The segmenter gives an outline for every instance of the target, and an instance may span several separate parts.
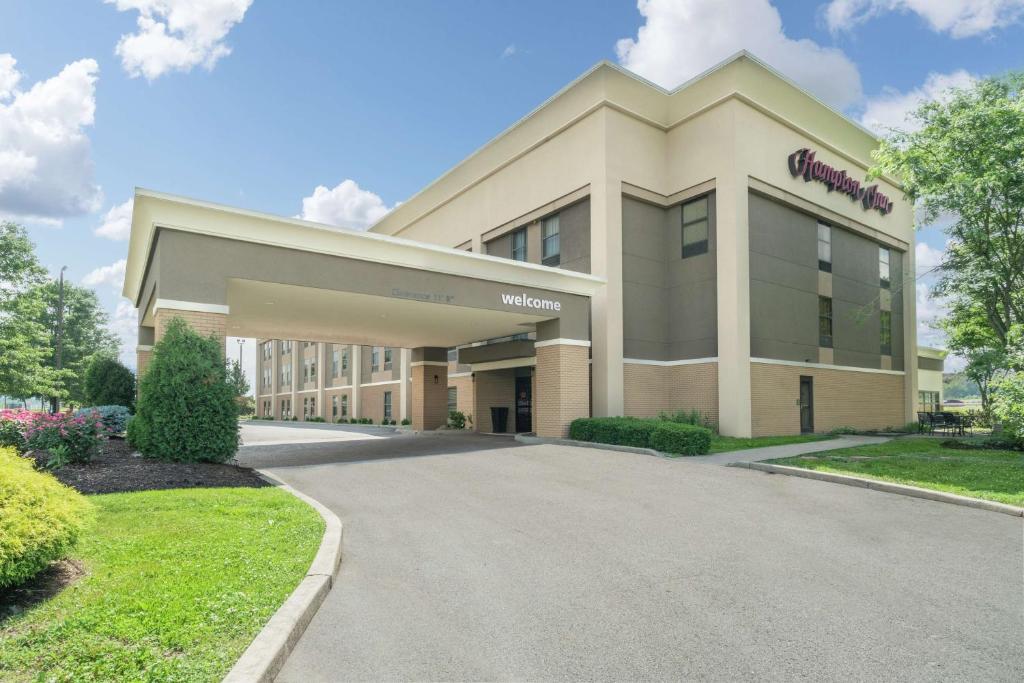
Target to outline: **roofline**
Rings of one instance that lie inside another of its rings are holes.
[[[917,350],[918,355],[931,358],[944,359],[948,356],[949,351],[945,349],[941,349],[922,345],[918,345]]]
[[[326,235],[336,235],[345,239],[366,240],[370,242],[388,244],[432,253],[440,257],[490,263],[503,270],[510,268],[536,272],[547,277],[554,275],[576,283],[578,291],[567,289],[561,291],[589,296],[601,285],[606,284],[606,279],[599,276],[466,251],[384,234],[327,225],[297,218],[281,216],[153,190],[136,186],[133,198],[146,198],[177,203],[187,206],[230,214],[235,216],[280,223]],[[134,264],[129,250],[128,267],[142,268],[131,292],[127,278],[121,294],[129,298],[138,306],[147,264]],[[152,233],[149,234],[143,260],[148,261],[152,247]],[[184,227],[162,223],[158,220],[148,227],[152,230],[160,226],[172,229]],[[249,240],[239,236],[232,239],[257,243],[255,239]],[[282,245],[290,248],[301,249],[301,245]],[[136,228],[133,208],[132,231]],[[556,289],[545,285],[538,285],[542,288]],[[359,258],[350,254],[347,258]],[[200,229],[195,232],[205,234]]]
[[[460,167],[478,155],[491,145],[508,134],[547,107],[554,101],[602,68],[609,68],[631,79],[667,96],[672,96],[723,69],[734,62],[743,59],[748,59],[844,121],[877,142],[882,140],[877,134],[821,99],[746,49],[741,49],[733,54],[670,90],[663,87],[607,59],[598,62],[547,98],[537,106],[485,142],[412,195],[403,200],[402,204],[410,203],[442,181]],[[391,211],[366,228],[370,231],[387,218]]]

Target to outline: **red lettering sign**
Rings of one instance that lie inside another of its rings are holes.
[[[874,209],[885,215],[893,211],[893,203],[888,196],[878,190],[878,185],[862,187],[861,182],[849,176],[845,170],[840,170],[815,159],[816,152],[807,148],[803,148],[788,156],[789,170],[794,177],[803,177],[805,182],[816,181],[825,184],[830,192],[835,190],[849,196],[852,201],[860,201],[864,210]]]

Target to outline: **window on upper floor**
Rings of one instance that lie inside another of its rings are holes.
[[[372,347],[371,356],[371,371],[374,372],[378,371],[380,367],[379,347]]]
[[[341,354],[340,350],[336,347],[332,347],[332,358],[331,365],[332,377],[335,378],[339,377],[340,373],[340,364]]]
[[[682,258],[708,253],[709,230],[708,197],[704,196],[685,203],[682,207]]]
[[[819,346],[829,348],[833,347],[833,302],[831,297],[819,296]]]
[[[520,228],[512,233],[511,238],[511,259],[519,261],[527,261],[527,232],[526,228]]]
[[[342,371],[347,371],[349,366],[349,353],[347,348],[342,350],[342,356],[341,365]]]
[[[392,347],[384,347],[384,354],[383,369],[386,371],[391,370],[393,366],[392,361]]]
[[[832,272],[832,229],[830,225],[819,222],[817,226],[818,243],[818,266],[820,271],[827,272]]]
[[[882,355],[891,355],[892,351],[892,315],[890,311],[880,311],[880,351]]]
[[[879,268],[880,286],[883,288],[890,288],[891,273],[890,266],[890,252],[888,248],[884,247],[879,247]]]
[[[542,264],[548,266],[558,266],[560,263],[560,227],[559,214],[545,218],[542,222],[541,234],[542,244]]]

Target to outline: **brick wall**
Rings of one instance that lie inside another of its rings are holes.
[[[353,419],[352,410],[352,393],[351,389],[333,389],[329,388],[325,392],[324,406],[322,416],[329,422],[342,418],[349,420]],[[333,417],[331,404],[332,396],[338,396],[338,413],[337,418]],[[348,395],[348,415],[342,415],[341,395]]]
[[[630,363],[624,363],[624,407],[626,415],[640,417],[655,417],[661,411],[669,412],[697,410],[704,417],[716,423],[718,419],[718,364],[714,362],[666,366]]]
[[[449,376],[448,383],[448,388],[457,388],[457,405],[456,409],[474,420],[474,428],[476,417],[474,399],[474,389],[475,391],[474,378],[470,375],[453,378]],[[448,368],[451,369],[452,365],[451,363]]]
[[[184,311],[173,309],[159,309],[155,315],[155,341],[161,340],[166,331],[167,326],[173,318],[180,317],[193,329],[204,336],[213,335],[221,339],[222,345],[226,336],[226,314],[190,311]]]
[[[905,424],[904,403],[904,375],[756,363],[751,363],[752,431],[754,436],[800,433],[799,400],[799,376],[813,376],[814,427],[816,432],[827,432],[839,426],[849,426],[861,429],[878,429]]]
[[[137,350],[137,376],[140,378],[145,371],[152,357],[152,350]]]
[[[390,391],[392,395],[392,420],[400,421],[400,383],[396,383],[370,386],[363,385],[360,389],[360,418],[371,418],[375,423],[379,423],[384,417],[384,393]]]
[[[417,430],[431,430],[443,426],[447,420],[447,364],[442,365],[414,365],[411,369],[411,378],[412,382],[411,410],[412,427]],[[436,374],[439,380],[435,383],[433,379]],[[397,389],[399,384],[392,385]]]
[[[540,437],[567,437],[569,424],[573,419],[590,416],[590,384],[589,347],[570,345],[547,345],[536,348],[536,391],[533,415],[535,431]]]

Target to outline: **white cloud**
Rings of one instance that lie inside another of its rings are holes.
[[[501,56],[503,58],[508,58],[514,56],[518,51],[518,47],[514,44],[510,44],[503,49]]]
[[[126,268],[126,259],[122,259],[110,265],[97,268],[85,275],[82,279],[82,284],[88,287],[96,287],[100,285],[108,285],[114,289],[120,291],[124,283]]]
[[[675,87],[742,49],[748,50],[829,104],[841,109],[859,101],[861,97],[861,81],[857,68],[839,49],[824,47],[808,39],[795,40],[785,34],[779,12],[766,0],[638,0],[639,12],[647,19],[635,38],[623,38],[616,43],[616,52],[622,66],[668,89]]]
[[[925,282],[917,282],[916,287],[916,302],[918,343],[922,345],[941,347],[945,341],[945,334],[934,327],[937,322],[948,315],[948,304],[945,300],[932,296],[930,291],[931,285]]]
[[[109,321],[108,329],[120,339],[121,345],[121,362],[135,370],[137,363],[136,347],[138,343],[138,310],[126,299],[121,299],[117,304],[114,312]]]
[[[931,246],[924,242],[918,242],[915,248],[915,262],[917,275],[920,277],[933,273],[942,263],[944,256],[944,252]]]
[[[164,74],[174,71],[189,72],[198,64],[210,71],[219,59],[230,54],[231,50],[223,41],[234,26],[241,22],[253,0],[104,0],[109,4],[114,4],[119,11],[138,11],[138,32],[121,36],[116,48],[124,69],[132,77],[142,76],[151,81]]]
[[[824,11],[825,21],[831,31],[851,30],[855,27],[888,12],[914,13],[920,16],[934,32],[949,33],[954,39],[979,35],[1014,24],[1024,18],[1024,0],[832,0]]]
[[[94,122],[95,94],[98,66],[95,60],[83,59],[65,66],[57,76],[35,83],[28,91],[18,88],[23,75],[16,70],[16,60],[9,54],[0,54],[0,214],[52,222],[63,217],[96,211],[102,200],[101,190],[94,182],[90,141],[83,129]]]
[[[121,204],[113,206],[105,215],[102,224],[94,230],[94,234],[112,240],[122,241],[129,239],[131,228],[131,220],[133,208],[133,197]]]
[[[315,188],[312,195],[302,199],[302,219],[324,224],[360,230],[364,230],[379,220],[391,210],[377,194],[360,188],[356,182],[350,179],[346,179],[331,189],[321,185]]]
[[[922,85],[906,92],[901,92],[891,88],[884,89],[880,95],[867,99],[861,119],[862,124],[881,135],[892,129],[912,131],[917,128],[916,122],[907,119],[908,115],[924,102],[931,100],[944,100],[950,93],[950,89],[970,87],[976,80],[974,76],[962,69],[948,74],[930,73]]]

